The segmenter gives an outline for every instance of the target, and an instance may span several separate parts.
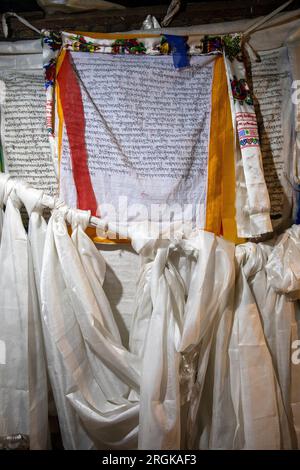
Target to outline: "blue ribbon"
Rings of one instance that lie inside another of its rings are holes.
[[[168,43],[171,47],[172,54],[173,58],[174,67],[176,68],[180,68],[189,66],[188,48],[187,42],[185,37],[181,36],[170,35],[164,34],[165,37]]]

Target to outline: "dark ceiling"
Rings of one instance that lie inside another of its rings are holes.
[[[12,11],[17,12],[25,12],[42,10],[39,6],[35,0],[0,0],[0,12]],[[128,8],[140,7],[145,6],[164,5],[168,5],[171,0],[116,0],[116,3],[120,4]],[[192,0],[188,3],[202,3],[207,2],[207,0]],[[240,0],[233,0],[237,5],[241,3]],[[252,3],[261,3],[256,0]],[[224,2],[226,4],[226,0],[218,0]],[[181,3],[187,3],[185,0]],[[232,3],[232,1],[228,2],[227,3]],[[109,0],[112,2],[115,0]]]
[[[181,10],[185,8],[187,4],[202,4],[211,5],[211,10],[214,10],[214,7],[221,8],[228,8],[231,10],[233,6],[239,10],[246,4],[254,8],[263,8],[264,6],[268,6],[268,11],[276,8],[281,4],[283,4],[285,0],[254,0],[250,2],[247,0],[242,1],[238,0],[182,0],[182,6]],[[9,11],[18,12],[32,12],[43,11],[35,0],[0,0],[0,13]],[[172,0],[116,0],[115,2],[129,8],[148,7],[168,5]],[[295,0],[292,4],[287,7],[288,10],[292,9],[299,8],[299,1]],[[84,5],[84,0],[81,1]],[[110,0],[109,1],[114,2],[114,0]]]
[[[12,11],[17,12],[33,11],[42,10],[39,6],[35,0],[0,0],[0,12]],[[166,4],[170,3],[170,0],[153,0],[155,1],[147,0],[118,0],[114,3],[117,3],[127,7],[134,7],[152,5]],[[112,2],[115,0],[109,0]],[[197,1],[194,3],[198,3]]]
[[[48,15],[42,11],[35,0],[0,0],[0,13],[11,11],[19,13],[38,29],[53,29],[75,31],[94,31],[108,33],[135,30],[140,28],[147,14],[153,14],[160,22],[164,17],[171,0],[115,0],[127,8],[123,10],[101,10],[77,13],[58,12]],[[182,0],[180,12],[172,19],[172,27],[183,27],[201,24],[205,24],[237,20],[245,18],[249,19],[269,14],[283,4],[286,0],[186,0]],[[14,18],[10,18],[8,22],[9,32],[9,40],[30,39],[39,35]],[[300,0],[294,0],[285,10],[300,9]],[[0,41],[5,40],[1,27],[0,29]]]

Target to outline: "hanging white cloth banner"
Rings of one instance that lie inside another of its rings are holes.
[[[296,137],[293,152],[293,172],[294,180],[298,185],[300,182],[300,95],[299,91],[300,79],[300,68],[299,64],[300,54],[300,31],[299,27],[294,30],[288,39],[287,42],[289,57],[291,65],[291,69],[293,81],[291,93],[292,101],[294,109],[294,130]]]
[[[1,302],[0,309],[2,354],[0,380],[0,448],[8,448],[13,444],[17,448],[29,449],[29,395],[28,370],[28,248],[26,235],[19,212],[21,204],[16,195],[13,194],[3,200],[6,206],[0,252],[0,272],[6,274],[0,278]],[[18,260],[16,265],[13,260]]]
[[[297,225],[293,225],[290,229],[286,230],[275,247],[266,267],[269,281],[276,292],[283,293],[287,295],[292,300],[296,300],[300,298],[300,267],[298,263],[300,246],[300,227]]]
[[[293,151],[295,143],[294,126],[294,110],[292,102],[292,81],[291,66],[287,47],[283,47],[259,51],[260,61],[255,55],[251,62],[251,77],[255,108],[258,122],[259,134],[263,165],[265,178],[271,202],[271,218],[273,229],[279,232],[291,225],[292,210],[295,196],[291,182],[293,178]]]
[[[234,263],[234,245],[204,232],[199,240],[199,251],[197,263],[192,272],[185,312],[182,338],[179,349],[183,355],[183,363],[182,370],[185,371],[187,387],[185,399],[189,405],[186,429],[186,446],[191,449],[200,448],[232,448],[233,430],[235,423],[235,419],[231,402],[229,385],[227,351],[232,319],[235,272]]]
[[[210,352],[211,341],[210,333],[213,333],[216,323],[223,312],[234,280],[234,246],[207,232],[201,232],[189,240],[179,240],[173,243],[168,240],[150,241],[144,243],[140,240],[133,241],[134,248],[142,255],[144,263],[137,292],[137,305],[130,334],[130,345],[143,359],[141,382],[139,448],[144,449],[165,449],[194,448],[193,437],[199,426],[195,413],[199,404],[202,385]],[[186,416],[189,405],[191,410],[188,421]],[[214,296],[207,286],[213,287]],[[216,265],[223,267],[219,270],[215,269]]]
[[[286,231],[274,246],[270,243],[234,245],[210,233],[201,231],[187,240],[179,232],[173,241],[165,239],[144,239],[142,232],[131,234],[133,248],[141,257],[142,267],[137,287],[128,349],[123,345],[115,318],[103,288],[106,266],[104,259],[85,232],[90,219],[90,212],[76,210],[0,173],[0,209],[5,205],[4,221],[0,249],[0,270],[6,274],[0,280],[0,384],[0,447],[42,449],[47,447],[47,388],[42,335],[44,337],[49,373],[58,412],[64,447],[70,449],[288,449],[299,447],[300,423],[299,403],[300,363],[292,358],[294,346],[299,343],[300,318],[298,300],[300,296],[300,228],[296,225]],[[23,203],[30,217],[28,238],[20,217],[20,208]],[[55,209],[47,227],[42,215],[44,207]],[[67,222],[72,228],[72,235],[68,233]]]
[[[43,313],[41,319],[45,346],[48,372],[58,414],[63,444],[66,450],[85,449],[93,448],[93,445],[83,428],[75,411],[65,395],[65,390],[70,389],[73,385],[72,379],[64,363],[63,359],[49,330]],[[33,261],[37,285],[41,285],[41,273],[45,242],[46,237],[47,225],[39,210],[32,213],[29,224],[29,237],[31,245]],[[40,298],[40,303],[42,306],[42,301]]]
[[[80,448],[80,442],[84,442],[84,436],[80,436],[76,442],[76,434],[72,437],[70,429],[72,426],[66,427],[66,423],[72,422],[73,429],[76,429],[76,416],[63,394],[63,384],[68,381],[67,372],[64,367],[60,356],[45,324],[43,315],[41,315],[41,322],[47,362],[47,367],[52,389],[55,398],[55,402],[61,420],[60,424],[63,442],[65,449]],[[40,286],[42,264],[47,226],[46,222],[42,215],[43,207],[41,203],[36,206],[29,219],[28,236],[31,249],[36,285]],[[40,289],[38,289],[39,300],[41,305]],[[48,207],[52,206],[51,202]],[[67,416],[68,418],[62,419]]]
[[[48,440],[48,388],[46,371],[45,352],[40,318],[39,285],[35,273],[33,261],[33,247],[29,235],[28,239],[29,255],[29,298],[28,322],[29,326],[28,347],[29,394],[30,398],[30,448],[37,449],[46,449]],[[40,227],[41,212],[45,209],[41,202],[43,195],[42,191],[31,190],[21,185],[16,189],[29,215],[29,232],[36,230],[35,226]],[[40,253],[41,258],[42,260],[42,253]]]
[[[179,374],[180,356],[176,349],[176,344],[180,339],[180,332],[183,319],[186,290],[182,278],[170,259],[170,253],[176,247],[168,240],[161,240],[147,242],[139,251],[145,259],[145,264],[138,291],[144,290],[143,296],[135,314],[130,343],[136,346],[136,352],[143,357],[142,362],[139,449],[180,449],[180,405]]]
[[[286,336],[285,346],[282,352],[278,350],[278,362],[282,369],[281,375],[287,375],[286,380],[287,384],[285,388],[285,392],[289,398],[294,428],[296,435],[299,449],[300,447],[300,369],[299,352],[297,355],[297,349],[299,349],[300,329],[300,311],[299,307],[300,289],[300,273],[299,269],[300,255],[300,226],[294,225],[284,233],[275,247],[270,256],[266,265],[266,271],[269,284],[273,288],[281,302],[285,305],[283,311],[283,319],[287,316],[289,329],[285,334],[286,326],[278,325],[276,329],[279,336]],[[287,364],[287,358],[284,364],[281,360],[289,356],[289,364]]]
[[[252,257],[252,267],[251,272],[248,278],[249,287],[251,289],[260,313],[265,337],[267,345],[271,354],[274,368],[281,391],[285,412],[288,419],[288,426],[285,419],[281,422],[282,440],[285,448],[289,443],[289,435],[292,448],[297,448],[297,441],[295,433],[293,419],[291,403],[292,385],[291,376],[292,368],[291,353],[292,341],[298,337],[295,313],[295,303],[290,301],[283,293],[276,292],[273,288],[267,276],[266,266],[269,259],[273,259],[273,251],[276,251],[270,245],[262,243],[257,245],[250,245],[250,251],[249,258]]]
[[[48,224],[41,278],[41,297],[43,309],[42,313],[52,341],[60,354],[67,374],[68,381],[57,383],[61,402],[65,399],[76,412],[77,418],[77,429],[72,427],[72,422],[60,412],[64,408],[57,403],[61,426],[69,433],[70,438],[75,437],[80,448],[90,448],[105,449],[109,448],[124,449],[136,448],[138,427],[139,401],[135,400],[131,401],[129,397],[131,388],[139,393],[139,361],[122,346],[112,319],[113,318],[101,286],[103,278],[103,260],[97,263],[97,257],[91,262],[95,248],[92,242],[83,231],[87,226],[90,214],[65,210],[55,210]],[[74,227],[72,239],[68,234],[65,216]],[[85,432],[89,435],[90,444],[87,437],[83,443],[77,437]],[[93,268],[87,277],[86,270],[88,262],[93,264]],[[94,288],[98,281],[98,290]]]
[[[234,448],[241,449],[288,449],[292,447],[290,434],[288,428],[288,419],[284,407],[281,391],[277,379],[269,349],[265,339],[263,328],[259,311],[248,282],[249,277],[255,273],[257,260],[255,250],[260,250],[255,245],[247,244],[238,246],[236,250],[236,255],[238,263],[234,319],[229,347],[231,386],[231,390],[237,423],[234,439]]]
[[[21,178],[29,184],[50,194],[54,194],[57,190],[57,183],[51,159],[51,153],[45,123],[45,100],[41,40],[26,40],[11,42],[3,41],[0,45],[0,97],[1,119],[1,141],[4,172],[9,172],[12,177]],[[16,16],[30,28],[30,24],[16,14],[12,13],[7,16]],[[6,16],[1,16],[5,26]]]
[[[102,288],[105,271],[104,261],[84,231],[88,223],[90,213],[62,208],[54,211],[48,225],[41,279],[41,298],[45,323],[52,341],[60,355],[70,381],[66,384],[57,383],[57,387],[75,411],[95,448],[139,449],[179,449],[186,438],[185,431],[181,432],[181,415],[193,393],[197,362],[190,368],[190,362],[200,341],[204,344],[201,359],[207,363],[210,350],[207,343],[213,324],[221,314],[234,278],[233,260],[234,246],[204,231],[190,240],[179,240],[173,243],[168,240],[143,240],[141,236],[133,240],[133,247],[143,258],[143,267],[136,293],[143,293],[137,300],[130,340],[131,352],[123,346],[106,297]],[[213,282],[215,295],[208,302],[207,278]],[[73,227],[72,238],[68,234],[66,219]],[[221,263],[227,274],[214,268]],[[71,436],[77,435],[78,430],[70,428]],[[61,421],[65,419],[61,413],[58,401],[58,411]],[[204,317],[199,324],[199,311]],[[61,422],[62,430],[67,427]],[[202,377],[206,374],[203,368]]]
[[[231,110],[233,119],[233,126],[235,137],[235,166],[236,188],[236,218],[238,235],[246,238],[250,238],[259,235],[259,227],[264,227],[264,233],[272,232],[272,225],[270,219],[270,200],[264,176],[256,115],[250,89],[245,79],[246,75],[245,64],[242,59],[243,55],[243,46],[242,37],[236,35],[236,45],[240,50],[240,54],[233,58],[229,54],[224,55],[230,93]]]
[[[0,278],[1,301],[0,306],[1,329],[0,338],[2,351],[0,365],[0,447],[5,448],[18,448],[45,449],[47,445],[47,387],[42,342],[39,327],[39,308],[29,244],[20,214],[21,201],[13,187],[14,185],[6,175],[0,175],[0,186],[3,199],[0,203],[4,203],[6,207],[5,212],[0,251],[0,271],[6,274]],[[27,201],[34,206],[36,201]]]

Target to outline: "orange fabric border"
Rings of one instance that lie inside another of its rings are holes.
[[[94,243],[103,244],[108,244],[113,245],[118,244],[116,245],[125,244],[129,244],[132,242],[128,239],[123,239],[115,238],[117,239],[102,238],[97,236],[96,229],[95,227],[88,227],[85,231],[86,234],[92,239]],[[72,233],[72,229],[69,225],[68,230],[68,231],[71,236]]]
[[[66,49],[61,49],[57,58],[56,65],[56,76],[58,75],[59,71],[65,57],[66,53]]]
[[[223,144],[225,136],[225,129],[224,124],[226,116],[224,112],[224,95],[227,91],[227,82],[223,57],[217,57],[215,61],[212,84],[211,111],[210,137],[209,144],[208,169],[206,204],[206,217],[205,230],[215,233],[216,235],[220,235],[221,231],[222,191],[222,164]]]
[[[62,141],[64,121],[63,112],[60,97],[59,84],[57,80],[56,79],[55,86],[55,95],[57,114],[58,120],[59,120],[57,128],[58,130],[58,142],[57,140],[58,146],[58,162],[59,168],[58,166],[59,183],[60,185],[60,169],[61,157]],[[62,50],[59,55],[57,60],[56,67],[56,75],[57,75],[60,69],[62,63],[64,59],[66,52],[65,50]]]
[[[223,57],[218,57],[215,62],[212,88],[211,109],[211,119],[209,149],[208,178],[207,198],[206,207],[206,221],[205,230],[221,235],[227,240],[236,243],[242,243],[245,241],[237,237],[235,214],[235,180],[234,137],[233,132],[231,110],[228,91],[228,85],[226,71]]]
[[[58,124],[57,128],[58,136],[57,140],[58,166],[58,189],[60,193],[60,170],[61,158],[62,140],[64,121],[63,112],[60,97],[59,85],[57,79],[55,82],[55,103],[57,112]],[[56,67],[56,76],[58,73],[62,63],[65,56],[66,51],[62,50],[59,55],[57,60]],[[54,119],[56,117],[54,112]]]
[[[62,141],[63,129],[64,121],[62,108],[60,98],[59,85],[57,81],[55,88],[55,95],[57,114],[58,121],[57,132],[57,140],[58,150],[57,148],[58,156],[58,169],[59,185],[60,183],[60,169],[61,159]]]
[[[93,32],[71,31],[66,31],[68,30],[64,31],[69,34],[75,34],[84,36],[89,37],[95,39],[125,39],[146,38],[158,38],[162,35],[160,34],[138,33],[137,34],[129,33],[123,32],[125,33],[99,33]]]

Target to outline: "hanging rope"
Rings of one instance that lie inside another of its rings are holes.
[[[2,26],[4,37],[7,38],[8,36],[8,29],[7,18],[12,17],[14,17],[18,19],[19,21],[30,29],[36,32],[40,35],[41,33],[41,31],[34,26],[25,19],[22,17],[13,12],[7,12],[3,14],[2,15]]]
[[[254,60],[258,62],[262,61],[261,60],[259,53],[255,50],[249,42],[250,34],[257,30],[258,28],[270,20],[279,13],[283,10],[295,0],[290,0],[285,3],[258,21],[253,24],[244,32],[242,36],[243,46],[247,51],[248,55]]]
[[[258,21],[256,22],[245,31],[243,35],[245,36],[243,37],[248,37],[250,34],[256,30],[262,25],[273,18],[273,17],[279,13],[283,10],[295,0],[290,0],[285,3]]]

